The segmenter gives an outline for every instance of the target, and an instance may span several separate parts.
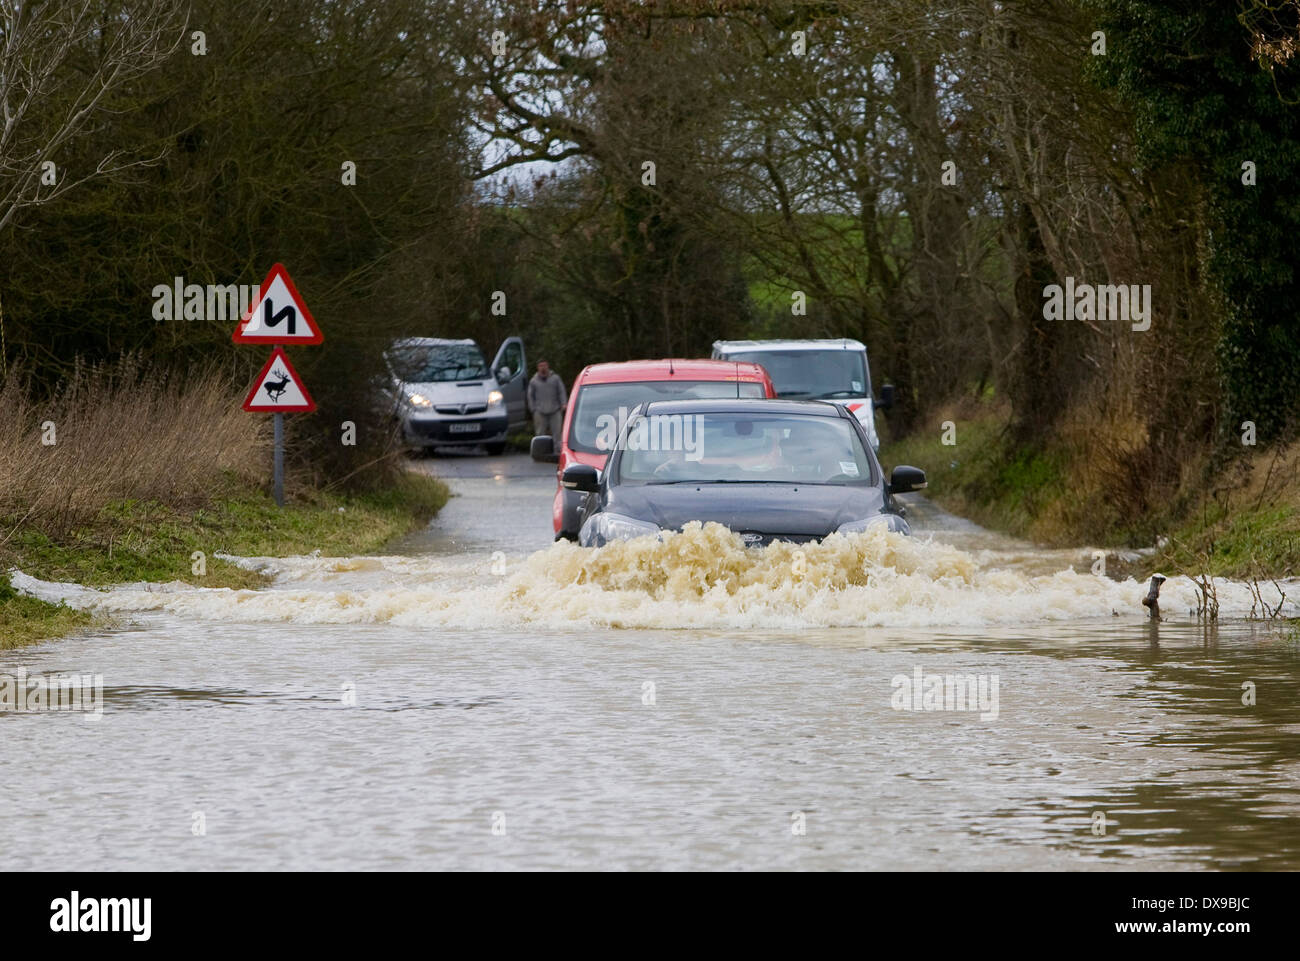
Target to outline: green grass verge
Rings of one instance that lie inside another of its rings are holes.
[[[20,595],[12,588],[7,579],[0,579],[0,650],[13,649],[52,637],[63,636],[91,626],[94,621],[93,615],[61,605],[52,604],[33,598]]]
[[[1049,454],[1028,449],[1008,451],[1003,439],[1005,420],[992,412],[954,420],[950,432],[938,427],[922,429],[898,440],[883,442],[880,457],[887,470],[904,463],[927,471],[927,495],[946,509],[988,528],[1023,537],[1047,539],[1040,523],[1047,507],[1060,498],[1066,487],[1063,462]],[[946,438],[956,443],[944,444]]]
[[[1197,519],[1184,525],[1173,534],[1168,544],[1155,556],[1155,567],[1176,572],[1207,572],[1213,575],[1243,579],[1288,578],[1300,575],[1300,502],[1283,503],[1225,509],[1216,505]]]
[[[903,463],[927,470],[928,495],[944,508],[991,529],[1051,545],[1094,544],[1099,547],[1148,547],[1163,533],[1170,539],[1160,551],[1135,565],[1117,564],[1115,573],[1139,576],[1157,569],[1167,574],[1203,574],[1245,579],[1285,578],[1300,575],[1300,483],[1275,481],[1264,496],[1250,485],[1219,503],[1204,490],[1188,489],[1166,503],[1160,512],[1136,519],[1125,516],[1116,504],[1097,491],[1084,492],[1085,485],[1072,476],[1070,459],[1053,450],[1010,449],[1006,437],[1006,419],[991,405],[982,405],[967,417],[954,416],[956,445],[944,445],[942,430],[931,425],[882,446],[881,459],[887,469]],[[1254,475],[1263,476],[1271,453],[1264,450],[1254,455]]]
[[[188,510],[157,503],[119,502],[102,511],[95,523],[54,539],[38,530],[19,529],[0,550],[0,572],[14,567],[42,580],[67,581],[93,586],[140,581],[181,581],[205,587],[256,588],[265,585],[266,577],[215,557],[219,553],[243,556],[283,556],[318,552],[329,557],[374,553],[391,540],[425,524],[446,502],[451,493],[443,482],[423,474],[407,473],[391,487],[350,496],[309,490],[278,509],[269,495],[259,490],[231,490],[200,509]],[[91,622],[89,617],[69,609],[16,595],[4,577],[0,590],[0,648],[66,634]],[[205,554],[206,573],[196,575],[192,558],[196,551]]]

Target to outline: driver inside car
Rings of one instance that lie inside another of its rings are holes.
[[[678,480],[690,478],[691,466],[686,459],[684,451],[678,450],[664,451],[664,456],[660,464],[656,466],[652,474],[653,478],[660,480]]]
[[[793,433],[781,441],[780,453],[792,476],[811,482],[825,482],[831,478],[850,479],[856,474],[856,462],[850,453],[837,454],[836,446],[832,439]],[[847,472],[844,468],[850,461],[854,467],[854,472]]]

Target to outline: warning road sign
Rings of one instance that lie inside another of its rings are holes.
[[[243,405],[244,411],[277,413],[314,411],[316,407],[300,378],[282,349],[276,348],[261,372]]]
[[[323,341],[323,335],[306,307],[283,264],[275,263],[261,285],[258,299],[249,312],[243,319],[232,336],[234,343],[283,343],[318,344]]]

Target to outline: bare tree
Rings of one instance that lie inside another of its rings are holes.
[[[87,180],[145,162],[151,158],[129,160],[122,149],[104,149],[93,169],[59,175],[55,162],[60,148],[87,131],[89,124],[115,92],[156,68],[175,52],[183,40],[187,17],[181,0],[144,0],[115,3],[81,0],[0,0],[0,183],[0,230],[7,226],[21,208],[47,203]]]

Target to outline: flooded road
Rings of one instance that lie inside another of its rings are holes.
[[[0,835],[10,868],[159,869],[1300,869],[1300,645],[1276,626],[1247,620],[1252,600],[1245,584],[1220,584],[1221,623],[1207,634],[1196,621],[1191,583],[1171,579],[1161,598],[1167,622],[1151,625],[1139,603],[1145,585],[1093,576],[1091,550],[1045,551],[983,531],[917,498],[909,503],[915,538],[880,533],[746,553],[715,528],[593,552],[550,541],[554,471],[513,455],[418,460],[417,467],[448,477],[457,495],[431,527],[374,558],[245,561],[276,575],[272,589],[252,593],[159,585],[100,592],[28,582],[29,590],[117,616],[123,628],[0,654],[0,672],[103,674],[104,715],[0,713]]]

